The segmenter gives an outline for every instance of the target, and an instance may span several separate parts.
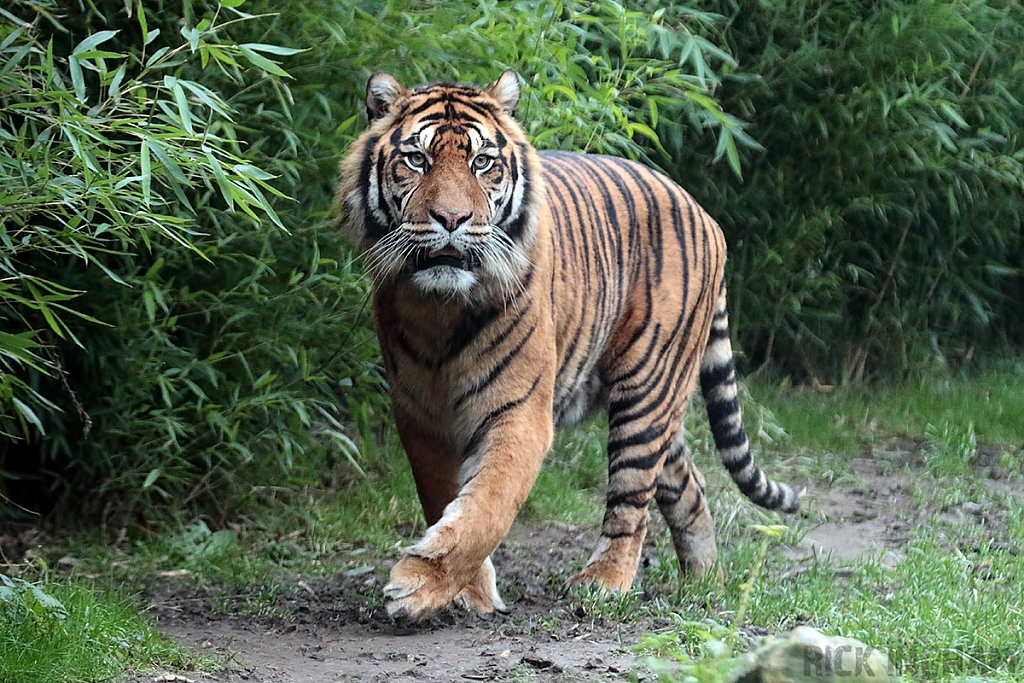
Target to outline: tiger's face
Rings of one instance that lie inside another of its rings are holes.
[[[518,77],[508,71],[487,90],[439,83],[406,91],[390,74],[374,73],[368,84],[367,109],[372,122],[342,166],[341,205],[351,236],[363,245],[366,269],[376,284],[406,280],[425,293],[470,299],[495,294],[513,295],[519,288],[530,263],[528,253],[536,228],[535,196],[539,173],[532,177],[533,152],[512,116],[519,96]]]

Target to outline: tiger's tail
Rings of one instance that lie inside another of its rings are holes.
[[[771,480],[754,462],[742,421],[742,414],[738,399],[735,369],[729,334],[725,287],[723,283],[716,307],[708,341],[700,369],[700,383],[714,440],[721,460],[742,493],[753,502],[763,508],[790,513],[799,510],[799,497],[789,485]]]

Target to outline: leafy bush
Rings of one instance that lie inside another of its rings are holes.
[[[300,464],[328,468],[334,452],[354,457],[355,447],[345,432],[336,389],[359,382],[376,386],[373,343],[362,312],[366,292],[336,238],[320,235],[327,217],[296,216],[264,165],[284,174],[295,150],[246,137],[259,130],[282,130],[274,117],[252,109],[239,115],[234,96],[267,97],[287,74],[270,59],[295,53],[295,49],[233,39],[228,32],[244,18],[232,0],[177,27],[175,19],[161,14],[162,27],[148,26],[146,10],[115,4],[121,30],[92,31],[93,24],[117,24],[95,9],[68,29],[53,6],[40,11],[21,3],[1,16],[5,69],[0,76],[0,161],[7,177],[0,200],[4,278],[0,302],[5,328],[19,332],[2,337],[4,429],[24,439],[0,446],[0,476],[37,479],[35,490],[23,480],[7,494],[37,506],[28,494],[108,494],[89,501],[94,511],[108,505],[130,512],[155,503],[175,509],[198,501],[224,511],[235,494],[247,494],[249,478],[295,471]]]
[[[686,127],[659,127],[660,138],[676,160],[671,170],[724,225],[732,250],[732,326],[754,363],[773,362],[784,374],[829,380],[900,376],[911,370],[970,359],[986,337],[1020,333],[1024,320],[1020,306],[1022,254],[1021,229],[1024,149],[1019,132],[1024,116],[1021,68],[1024,45],[1024,12],[1018,3],[979,0],[771,2],[707,0],[696,7],[728,18],[724,23],[704,25],[727,47],[737,66],[723,64],[722,86],[715,93],[725,110],[742,117],[764,152],[740,148],[746,182],[738,183],[720,168],[707,165],[716,144]]]
[[[438,4],[407,0],[387,2],[314,0],[282,4],[263,0],[246,6],[252,13],[276,12],[262,38],[275,43],[301,45],[310,49],[289,61],[289,71],[296,79],[289,84],[287,96],[294,99],[289,126],[299,145],[306,145],[320,163],[309,177],[321,184],[335,176],[334,162],[361,129],[367,75],[378,70],[387,70],[407,85],[446,80],[488,84],[505,69],[514,68],[527,82],[517,115],[537,147],[580,150],[647,158],[644,142],[658,146],[653,128],[659,123],[659,107],[668,106],[723,137],[721,156],[734,149],[736,138],[754,144],[743,134],[741,122],[725,114],[707,91],[718,83],[707,62],[714,54],[726,59],[727,55],[699,34],[674,30],[662,21],[660,11],[651,16],[605,0],[594,2],[531,0],[513,3],[461,1]],[[693,21],[708,22],[711,18],[691,12]]]

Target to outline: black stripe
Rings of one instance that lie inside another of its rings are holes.
[[[412,110],[402,111],[396,119],[399,120],[406,118],[414,118],[419,114],[434,106],[441,104],[445,99],[439,95],[426,99],[426,100]]]
[[[650,287],[645,287],[644,292],[645,296],[644,317],[640,324],[636,327],[632,335],[614,359],[614,364],[618,363],[632,347],[644,334],[651,321],[653,306],[652,293]],[[656,336],[660,329],[660,323],[658,323],[656,329],[654,338],[649,342],[648,347],[642,355],[642,359],[646,359],[650,354],[656,341]],[[627,377],[636,372],[642,363],[639,363],[624,374]],[[616,377],[614,381],[618,381],[624,377]]]
[[[670,448],[666,457],[665,466],[666,468],[675,463],[681,458],[686,451],[686,447],[678,445],[678,442],[674,442]]]
[[[377,202],[379,209],[386,214],[390,214],[388,203],[385,194],[385,188],[386,184],[385,179],[386,166],[385,155],[383,151],[379,151],[376,164],[377,169],[377,193],[378,197]],[[388,218],[394,218],[392,215]]]
[[[730,376],[734,373],[734,364],[731,358],[723,364],[710,368],[703,367],[700,372],[700,381],[702,392],[706,397],[709,392],[730,380]]]
[[[429,357],[413,347],[412,342],[408,338],[403,331],[399,329],[395,332],[396,344],[401,352],[416,364],[434,371],[440,369],[440,364],[436,358]]]
[[[643,382],[627,386],[619,381],[620,391],[630,391],[644,388],[649,384],[661,388],[658,397],[651,401],[651,405],[664,407],[654,420],[659,422],[672,410],[679,390],[678,378],[688,376],[691,368],[699,359],[692,353],[686,356],[685,349],[673,344],[666,344],[659,353],[654,369]],[[683,326],[684,316],[680,315],[668,339],[679,339],[683,330],[693,329],[694,319],[698,311],[703,308],[702,301],[706,298],[708,289],[704,288],[690,314],[685,320],[685,327]],[[610,415],[610,424],[622,422],[632,419],[630,415]],[[674,348],[675,352],[671,355],[671,364],[668,364],[669,357],[668,352]],[[644,410],[644,415],[650,414],[651,410]],[[668,400],[670,392],[672,400]]]
[[[589,237],[594,239],[593,249],[586,251],[584,258],[589,257],[589,266],[582,270],[597,283],[598,292],[593,307],[592,323],[584,359],[590,359],[600,355],[600,350],[606,343],[612,322],[619,318],[620,310],[608,310],[609,304],[621,300],[621,286],[625,278],[623,273],[622,242],[623,235],[609,181],[622,193],[623,189],[617,185],[618,178],[611,174],[606,178],[606,171],[585,155],[574,155],[563,160],[565,169],[576,182],[567,185],[571,192],[574,187],[582,192],[584,206],[593,209],[593,219],[585,223],[581,213],[579,226],[581,237],[585,240],[588,235],[586,228],[590,226]],[[635,206],[630,195],[622,194],[622,203],[626,206],[631,223],[635,223]],[[590,188],[597,188],[604,203],[599,208]],[[620,296],[614,297],[607,292],[609,287]],[[613,257],[613,251],[619,256]],[[590,180],[589,187],[585,181]]]
[[[710,423],[715,424],[721,422],[725,419],[740,411],[740,407],[737,398],[713,401],[706,403],[706,409]]]
[[[749,450],[745,450],[738,460],[726,461],[722,462],[731,475],[734,475],[740,472],[752,463],[752,457]],[[756,480],[756,474],[761,470],[755,467],[754,471]],[[732,479],[736,480],[735,475]]]
[[[553,186],[549,194],[550,198],[556,199],[561,208],[561,212],[553,211],[553,215],[566,220],[560,227],[559,234],[568,239],[575,258],[576,275],[582,279],[582,288],[589,291],[591,287],[591,273],[587,263],[587,258],[590,252],[589,237],[586,226],[595,223],[598,210],[592,199],[585,195],[581,198],[577,196],[576,189],[582,189],[574,179],[566,175],[553,164],[547,163],[544,168],[546,174],[558,180],[562,186],[562,192],[555,192]],[[563,268],[562,275],[568,275],[568,268]],[[571,208],[566,200],[572,200]],[[585,213],[580,207],[586,208]],[[578,221],[573,221],[574,216]]]
[[[602,537],[614,540],[614,539],[627,538],[633,537],[640,533],[645,532],[647,528],[647,522],[644,518],[632,532],[625,532],[609,533],[602,531]],[[606,514],[605,522],[607,522],[607,512]]]
[[[532,336],[536,328],[535,324],[524,336],[517,345],[496,364],[484,379],[465,392],[458,396],[455,402],[457,408],[467,399],[478,394],[491,385],[500,374],[508,367],[511,362],[520,352]]]
[[[461,105],[486,118],[490,118],[492,123],[497,124],[498,108],[491,104],[477,99],[471,100],[460,97],[453,97],[449,96],[448,99],[454,104]]]
[[[368,198],[369,194],[369,180],[376,146],[381,136],[372,136],[367,141],[360,164],[359,181],[358,185],[363,204],[364,216],[364,231],[366,239],[377,240],[384,236],[388,231],[388,225],[380,222],[373,214],[369,206]],[[380,187],[380,179],[378,175],[378,187]]]
[[[627,506],[637,508],[641,508],[647,506],[650,501],[650,497],[657,487],[657,483],[652,483],[651,485],[643,488],[613,493],[609,490],[606,502],[606,508],[612,508],[620,506]],[[636,500],[645,496],[648,496],[643,500]]]
[[[661,174],[626,160],[610,157],[603,157],[634,177],[637,183],[650,189],[653,196],[655,187],[652,183],[656,182],[670,202],[669,213],[672,219],[672,228],[678,239],[683,257],[682,263],[683,271],[681,279],[684,283],[688,281],[689,268],[687,241],[683,239],[683,233],[681,221],[682,215],[679,205],[680,194],[689,208],[691,225],[693,223],[692,200],[686,196],[679,186]],[[662,252],[663,233],[659,230],[652,230],[651,235],[652,244],[651,253],[655,256],[656,278],[660,283],[663,266]],[[654,202],[655,206],[661,202]]]
[[[689,509],[687,513],[688,516],[694,516],[700,509],[703,503],[703,498],[701,494],[697,494],[693,503]]]
[[[708,343],[709,347],[714,342],[730,338],[730,332],[728,327],[720,328],[712,325],[708,338]]]
[[[492,352],[505,341],[512,332],[520,323],[523,319],[527,311],[529,311],[532,305],[532,299],[529,299],[524,302],[517,302],[520,306],[515,309],[515,316],[508,325],[495,335],[491,342],[477,354],[478,360]],[[529,277],[532,277],[532,273],[533,269],[531,264]]]
[[[530,210],[535,201],[535,189],[530,175],[528,163],[524,163],[521,172],[523,191],[523,197],[519,213],[505,229],[506,234],[514,240],[518,240],[524,231],[526,223],[532,212]],[[530,148],[527,142],[515,143],[524,162],[528,157]]]
[[[722,430],[716,429],[716,425],[712,425],[712,431],[716,447],[719,451],[743,446],[746,441],[746,435],[742,429],[732,430],[725,432]],[[729,467],[730,471],[736,471],[731,467]]]
[[[516,185],[519,176],[516,158],[514,155],[510,155],[508,163],[510,177],[509,186],[510,189],[505,198],[500,213],[494,218],[494,224],[501,227],[508,221],[513,208]],[[520,211],[527,207],[521,204]]]
[[[493,322],[503,310],[503,307],[493,306],[482,310],[475,309],[467,311],[458,323],[449,340],[446,353],[440,362],[440,366],[447,364],[463,352],[479,336],[481,332]]]
[[[625,458],[622,453],[615,453],[612,443],[609,443],[609,452],[612,459],[609,465],[609,479],[618,472],[624,469],[648,470],[657,466],[663,455],[663,450],[659,449],[652,453],[640,457],[629,459]]]
[[[657,489],[657,494],[659,502],[662,502],[662,492],[673,495],[677,501],[687,489],[690,483],[690,473],[688,470],[681,482],[677,485],[672,485],[664,483],[659,483]]]
[[[486,434],[491,425],[497,420],[505,414],[526,402],[534,393],[543,375],[539,375],[534,381],[532,385],[525,395],[517,399],[512,400],[505,403],[493,410],[485,416],[474,432],[465,449],[464,454],[469,455],[473,453]]]

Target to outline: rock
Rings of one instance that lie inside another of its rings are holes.
[[[811,627],[799,627],[784,637],[767,639],[760,647],[744,656],[729,678],[729,683],[896,683],[897,679],[889,673],[888,659],[884,653],[855,639],[826,636]]]

